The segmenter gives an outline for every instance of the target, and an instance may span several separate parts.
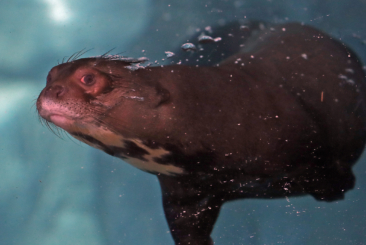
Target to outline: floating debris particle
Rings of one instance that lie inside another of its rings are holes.
[[[187,51],[194,51],[196,50],[196,46],[192,43],[186,43],[182,45],[181,48],[182,50]]]
[[[355,33],[353,33],[352,36],[357,39],[361,39],[361,36]]]
[[[165,53],[167,58],[171,58],[172,57],[176,55],[174,53],[169,51],[165,51]]]
[[[206,28],[205,26],[205,30],[210,33],[212,33],[212,29],[211,26],[207,26]]]
[[[307,54],[303,53],[302,55],[301,53],[301,57],[305,59],[306,61],[308,58]]]

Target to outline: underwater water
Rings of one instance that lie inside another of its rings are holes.
[[[351,47],[365,64],[366,60],[366,16],[366,2],[362,0],[335,0],[331,1],[303,0],[218,0],[204,1],[132,0],[126,1],[108,0],[102,1],[40,0],[16,1],[0,1],[0,117],[0,244],[26,244],[30,245],[69,244],[107,245],[112,244],[174,244],[162,209],[160,186],[155,176],[141,171],[119,160],[75,140],[61,133],[61,139],[39,121],[34,102],[45,85],[48,71],[65,57],[83,49],[90,50],[83,57],[100,55],[112,49],[112,53],[120,53],[125,56],[138,57],[144,56],[162,63],[166,56],[165,51],[175,50],[200,28],[217,25],[244,19],[260,20],[277,23],[290,22],[303,22],[327,32]],[[356,178],[356,187],[347,193],[344,200],[329,203],[317,201],[310,196],[269,200],[244,199],[224,204],[212,234],[215,244],[366,244],[366,158],[362,157],[353,168]]]

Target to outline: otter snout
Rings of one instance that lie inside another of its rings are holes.
[[[64,96],[67,91],[67,88],[61,85],[54,85],[47,88],[45,88],[45,90],[43,94],[44,97],[51,99],[59,98],[63,96]]]

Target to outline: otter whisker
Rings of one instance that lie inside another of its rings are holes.
[[[45,126],[43,122],[43,120],[46,120],[44,119],[38,114],[37,117],[38,115],[38,119],[42,126]]]
[[[44,122],[43,126],[44,125],[54,134],[58,137],[58,138],[63,139],[61,136],[59,129],[60,131],[60,129],[53,124],[49,122],[46,120],[42,121]]]
[[[33,103],[30,108],[31,111],[35,106],[35,111],[37,111],[36,103]]]
[[[79,51],[79,52],[72,60],[72,61],[76,60],[83,55],[93,49],[92,47],[91,49],[90,49],[83,51],[84,50]]]
[[[100,58],[104,58],[102,59],[107,58],[106,56],[110,53],[112,52],[110,51],[112,51],[116,48],[113,48],[111,49],[105,53],[100,56]]]
[[[65,134],[68,139],[69,139],[74,143],[78,145],[82,145],[79,143],[81,142],[77,140],[68,133],[64,131]]]
[[[79,53],[85,49],[86,48],[82,49],[82,50],[71,55],[66,61],[67,64],[69,62],[72,61],[73,57],[77,55]]]
[[[86,48],[83,48],[83,49],[73,54],[69,57],[65,63],[71,62],[76,60],[84,54],[89,51],[93,49],[90,49],[86,50]]]
[[[62,64],[66,63],[65,62],[65,60],[67,56],[64,56],[61,63]]]

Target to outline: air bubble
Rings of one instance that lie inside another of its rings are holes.
[[[221,37],[213,38],[212,37],[207,35],[201,34],[198,38],[199,43],[203,44],[207,43],[218,42],[222,40],[222,38]]]
[[[165,53],[167,58],[171,58],[172,57],[176,55],[174,53],[169,51],[165,51]]]
[[[182,50],[187,51],[194,51],[196,50],[196,46],[192,43],[186,43],[182,45],[181,48]]]

